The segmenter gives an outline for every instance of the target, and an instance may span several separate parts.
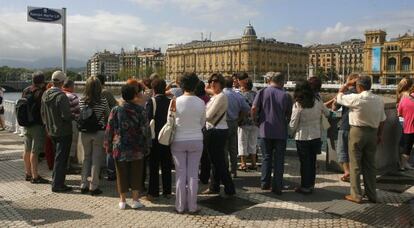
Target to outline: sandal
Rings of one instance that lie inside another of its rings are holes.
[[[343,175],[340,179],[341,181],[346,182],[350,182],[350,176],[348,175],[344,176]]]
[[[242,166],[241,164],[238,168],[238,170],[247,172],[248,171],[248,167],[247,166],[242,164]]]

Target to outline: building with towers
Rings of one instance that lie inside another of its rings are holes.
[[[255,80],[259,80],[266,72],[273,71],[285,72],[289,76],[288,80],[294,80],[302,78],[306,78],[306,74],[308,61],[308,49],[299,44],[280,42],[273,38],[257,38],[255,28],[250,24],[245,27],[241,38],[216,41],[208,39],[197,40],[184,44],[169,45],[166,51],[166,71],[167,79],[171,80],[185,72],[194,72],[204,79],[214,73],[218,72],[227,75],[239,72],[246,72]]]

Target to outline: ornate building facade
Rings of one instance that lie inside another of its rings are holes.
[[[142,50],[136,48],[132,51],[125,51],[122,47],[119,57],[119,61],[120,71],[130,76],[135,76],[133,77],[141,78],[145,75],[146,76],[151,72],[156,72],[162,75],[164,71],[165,75],[164,53],[161,53],[161,48],[157,49],[146,48]]]
[[[313,45],[309,47],[309,65],[313,72],[313,75],[319,68],[328,78],[331,74],[340,75],[347,75],[353,72],[363,72],[363,55],[364,41],[359,39],[350,39],[352,40],[345,41],[338,44],[321,44]]]
[[[106,50],[102,51],[104,52],[98,52],[96,53],[88,60],[87,65],[87,76],[95,76],[99,74],[103,74],[109,78],[107,79],[112,79],[116,77],[119,71],[119,55],[114,53],[112,53]]]
[[[386,32],[382,30],[375,30],[371,31],[366,31],[365,36],[366,40],[364,48],[364,73],[372,75],[374,83],[389,84],[396,84],[403,77],[412,77],[414,74],[414,68],[412,63],[414,56],[414,36],[407,33],[397,38],[393,38],[388,41],[386,39]]]
[[[258,79],[267,72],[274,71],[286,72],[290,76],[290,80],[295,80],[301,78],[306,78],[306,72],[308,60],[308,50],[300,45],[290,43],[280,42],[273,39],[257,38],[254,28],[249,24],[245,29],[242,37],[238,39],[215,41],[208,40],[194,41],[186,44],[170,45],[166,52],[166,65],[167,79],[171,80],[185,72],[194,72],[204,79],[213,73],[219,72],[225,75],[230,75],[236,72],[246,72],[254,79]]]

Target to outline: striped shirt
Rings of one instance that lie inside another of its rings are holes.
[[[109,107],[107,100],[103,97],[101,97],[101,99],[100,103],[96,104],[95,104],[92,106],[91,107],[93,110],[98,120],[100,126],[102,126],[102,129],[105,129],[106,125],[110,110]],[[80,110],[82,110],[87,107],[87,105],[83,97],[80,101]]]

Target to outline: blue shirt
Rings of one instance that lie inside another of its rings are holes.
[[[259,91],[254,100],[253,105],[257,109],[258,121],[260,130],[259,131],[259,135],[263,138],[287,140],[288,131],[288,124],[290,120],[292,111],[292,100],[289,94],[281,88],[270,86]]]
[[[242,95],[229,88],[225,88],[223,91],[226,96],[227,96],[228,100],[227,121],[233,121],[238,120],[240,111],[241,112],[249,112],[250,108],[245,99]]]

